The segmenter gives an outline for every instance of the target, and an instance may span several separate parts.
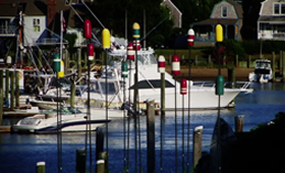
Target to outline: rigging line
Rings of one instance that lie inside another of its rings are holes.
[[[44,54],[42,54],[42,56],[49,69],[51,70],[54,75],[56,73],[54,72],[52,66],[51,68],[50,64]],[[37,44],[36,45],[36,46],[38,49],[39,50],[43,52]],[[42,66],[43,66],[43,65],[42,64]]]
[[[13,41],[11,41],[9,48],[5,56],[6,57],[7,57],[13,44]]]
[[[76,15],[80,20],[83,24],[84,22],[83,18],[78,14],[78,12],[71,6],[73,5],[69,4],[70,8],[73,10]],[[95,39],[94,42],[98,44],[100,47],[102,45],[100,41],[98,39],[93,32],[91,33],[93,38]],[[82,1],[83,3],[83,0]]]
[[[160,25],[168,18],[170,17],[168,16],[166,17],[161,21],[147,33],[140,41],[141,41],[145,40],[148,35],[149,35]]]
[[[96,16],[85,3],[84,0],[81,0],[81,1],[83,4],[88,10],[97,21],[101,26],[102,28],[106,28],[105,27]]]

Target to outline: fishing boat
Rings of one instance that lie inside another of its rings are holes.
[[[249,81],[254,82],[266,83],[272,80],[273,76],[272,74],[271,61],[267,59],[258,59],[254,62],[256,63],[254,71],[250,73],[248,77]]]
[[[140,103],[142,103],[147,100],[153,100],[160,105],[161,95],[161,76],[158,72],[158,64],[154,54],[154,50],[150,48],[144,49],[137,50],[138,78],[138,99]],[[224,88],[224,94],[221,95],[220,104],[218,97],[215,93],[215,82],[211,85],[198,85],[191,81],[187,81],[187,86],[190,86],[190,91],[187,91],[190,96],[190,109],[215,109],[219,107],[224,108],[229,106],[237,95],[242,92],[252,91],[253,90],[248,88],[250,82],[244,82],[239,88],[227,87]],[[127,61],[127,50],[121,46],[120,49],[112,49],[109,53],[109,65],[104,67],[103,68],[101,78],[110,80],[111,79],[124,81],[126,88],[126,98],[132,103],[134,103],[135,82],[134,78],[136,70],[135,61],[129,61],[128,74],[128,80],[121,77],[122,70],[121,67],[122,62]],[[188,108],[188,96],[180,95],[180,81],[176,80],[174,76],[166,72],[165,73],[165,110],[171,110]],[[123,97],[123,91],[119,94]]]
[[[66,107],[62,107],[58,109],[51,109],[43,112],[39,114],[21,119],[16,124],[11,127],[12,132],[16,132],[21,133],[21,132],[32,133],[54,133],[59,131],[66,132],[83,131],[88,130],[96,130],[96,128],[105,124],[111,121],[111,119],[106,117],[102,114],[90,114],[90,118],[88,118],[87,114],[83,112],[76,108]],[[91,127],[87,127],[88,124]]]

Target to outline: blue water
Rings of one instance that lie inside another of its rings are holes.
[[[155,148],[156,172],[160,172],[160,168],[165,172],[182,172],[182,159],[186,163],[192,159],[192,134],[194,128],[201,125],[203,126],[202,141],[203,151],[209,151],[213,129],[217,118],[218,110],[208,111],[191,111],[190,122],[190,133],[188,130],[188,112],[184,112],[184,122],[183,120],[183,112],[178,112],[176,122],[174,112],[167,112],[163,123],[160,122],[160,116],[155,116]],[[32,173],[36,172],[36,163],[43,160],[46,164],[46,173],[54,173],[58,172],[58,165],[57,134],[44,134],[38,135],[30,134],[0,134],[0,173]],[[109,171],[112,173],[122,173],[127,162],[129,166],[129,172],[136,172],[135,169],[142,169],[147,173],[147,145],[146,118],[141,116],[138,130],[135,131],[133,118],[128,121],[120,120],[114,120],[108,124],[108,135],[105,135],[105,139],[109,141],[105,147],[109,154]],[[250,86],[255,90],[250,94],[242,94],[237,97],[235,101],[236,105],[234,109],[221,110],[221,115],[234,129],[234,117],[238,115],[245,115],[244,131],[248,131],[260,124],[265,123],[273,119],[278,112],[285,112],[285,85],[281,83],[277,83],[259,84],[257,83]],[[87,139],[85,133],[64,133],[62,136],[62,172],[67,173],[75,173],[76,169],[76,150],[85,148]],[[92,172],[95,172],[95,150],[96,132],[91,132],[91,144],[87,142],[87,173],[92,167]],[[126,131],[128,122],[130,126],[129,138]],[[177,125],[177,135],[175,135],[175,122]],[[188,147],[188,143],[189,145],[190,154],[187,153]],[[129,145],[126,147],[127,139],[129,140]],[[163,136],[160,132],[162,126],[163,132]],[[184,160],[182,156],[184,150],[185,155]],[[190,135],[189,143],[188,142],[188,132]],[[102,130],[107,130],[104,126]],[[90,159],[92,166],[90,169]],[[182,135],[184,132],[184,139]]]

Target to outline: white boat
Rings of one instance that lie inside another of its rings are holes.
[[[142,103],[147,100],[153,100],[160,105],[161,95],[161,76],[158,72],[158,64],[156,59],[154,55],[154,50],[150,49],[142,49],[137,51],[138,69],[138,84],[139,94],[138,99],[140,103]],[[197,85],[192,81],[187,81],[189,87],[190,84],[190,91],[191,92],[187,91],[190,96],[190,109],[215,109],[219,107],[223,108],[229,106],[234,99],[240,92],[251,91],[251,89],[247,89],[249,83],[245,82],[240,88],[224,88],[224,93],[225,94],[221,95],[220,104],[219,103],[218,95],[215,94],[215,84],[210,86],[201,85]],[[125,92],[127,100],[128,100],[133,104],[135,83],[134,77],[135,75],[135,61],[129,62],[128,73],[128,79],[124,80],[121,76],[122,71],[121,68],[121,63],[127,59],[127,51],[124,49],[114,49],[109,52],[110,65],[103,68],[101,79],[109,79],[124,81],[126,88],[130,90]],[[165,72],[165,110],[173,110],[177,109],[188,108],[188,95],[181,96],[180,91],[180,82],[175,80],[169,73]],[[123,97],[123,92],[120,92],[120,97],[124,98]],[[175,85],[176,87],[176,94],[175,91]],[[124,91],[121,88],[120,91]]]
[[[266,83],[272,80],[273,76],[272,75],[271,61],[266,59],[258,59],[254,62],[256,62],[255,69],[253,72],[249,73],[248,79],[250,80],[248,81],[255,82]]]
[[[15,132],[38,133],[55,133],[59,131],[68,132],[77,131],[96,130],[96,128],[110,122],[111,119],[103,116],[103,108],[100,114],[90,114],[90,118],[87,118],[87,114],[83,112],[76,108],[63,107],[60,109],[51,109],[30,117],[27,117],[20,120],[14,125],[12,125],[12,131]]]

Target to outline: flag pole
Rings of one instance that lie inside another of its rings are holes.
[[[63,57],[62,59],[63,52],[62,54],[63,50],[62,52],[63,46],[63,28],[64,30],[63,25],[63,12],[61,9],[60,22],[61,29],[60,32],[60,57],[62,61]]]

